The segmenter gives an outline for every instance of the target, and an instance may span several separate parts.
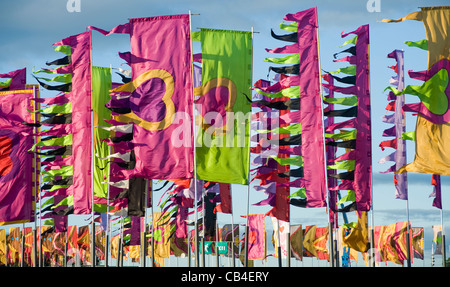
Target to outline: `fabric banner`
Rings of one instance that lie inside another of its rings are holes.
[[[248,185],[250,118],[251,104],[245,97],[251,95],[252,63],[252,36],[251,32],[206,29],[201,29],[200,36],[202,55],[202,85],[195,88],[194,94],[199,97],[196,101],[196,108],[202,119],[202,124],[200,125],[196,141],[197,171],[198,177],[207,181]]]
[[[34,110],[31,104],[31,99],[35,97],[33,90],[18,90],[16,91],[6,91],[0,92],[0,149],[1,153],[0,162],[0,225],[34,221],[34,194],[33,190],[34,158],[33,154],[27,152],[33,145],[33,128],[21,123],[26,122],[34,122],[34,117],[26,110]]]
[[[94,196],[98,198],[107,198],[108,184],[104,183],[109,177],[108,159],[100,159],[109,156],[110,148],[104,140],[110,136],[110,131],[98,127],[108,127],[111,125],[104,120],[110,120],[111,116],[111,111],[105,107],[109,100],[109,91],[111,88],[111,69],[109,68],[92,66],[92,100],[94,133]],[[103,212],[107,210],[100,207],[94,197],[95,210],[98,212]]]
[[[303,245],[303,231],[301,223],[300,225],[296,224],[297,225],[290,225],[290,251],[293,256],[298,260],[302,260],[303,256],[303,251],[302,253]]]
[[[131,42],[131,62],[132,78],[130,82],[112,90],[112,93],[121,93],[130,94],[129,107],[131,112],[113,116],[116,121],[124,123],[134,123],[132,141],[136,157],[136,167],[128,173],[128,177],[142,177],[152,179],[163,179],[192,178],[193,168],[193,151],[194,145],[192,135],[193,108],[192,103],[193,78],[192,73],[189,15],[166,16],[130,19],[128,24],[121,25],[122,29],[114,29],[110,32],[130,33]],[[164,41],[155,41],[155,39],[164,39]]]
[[[167,214],[159,212],[153,212],[153,231],[155,250],[155,257],[165,258],[169,258],[170,250],[170,239],[169,241],[170,233],[170,226],[169,224],[170,218],[168,218]]]
[[[288,250],[287,249],[287,238],[289,230],[289,222],[285,221],[278,220],[277,218],[273,217],[271,217],[273,226],[273,232],[272,239],[275,250],[274,256],[278,258],[278,249],[280,246],[281,250],[281,257],[286,259]]]
[[[307,207],[313,208],[325,206],[326,190],[325,148],[323,134],[323,120],[321,91],[318,41],[317,6],[310,9],[293,14],[289,14],[284,17],[285,20],[297,22],[297,34],[300,64],[299,71],[300,101],[300,117],[302,138],[301,151],[303,158],[303,168],[307,200]]]
[[[248,237],[248,260],[261,260],[265,258],[266,254],[266,247],[265,228],[264,213],[259,213],[257,214],[249,214],[248,221],[249,226],[248,227],[249,232]]]
[[[449,69],[447,64],[450,59],[450,43],[448,37],[450,30],[450,7],[446,6],[439,6],[437,7],[421,7],[421,10],[411,13],[406,16],[396,20],[388,19],[383,19],[382,22],[400,22],[406,20],[414,20],[423,22],[427,38],[428,58],[428,71],[422,72],[426,76],[420,80],[426,81],[421,87],[406,86],[404,93],[410,94],[412,89],[412,94],[418,96],[421,101],[416,126],[415,158],[413,162],[402,167],[398,172],[413,172],[448,175],[450,174],[450,164],[449,157],[450,153],[449,142],[450,128],[448,116],[449,107],[447,98],[449,97],[448,80],[448,75],[446,76],[447,82],[441,76],[447,74]],[[410,77],[415,74],[410,72]]]

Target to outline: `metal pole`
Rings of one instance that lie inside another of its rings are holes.
[[[250,182],[250,144],[250,136],[249,139],[249,144],[248,142],[249,148],[248,152],[249,158],[249,168],[248,175],[247,196],[247,200],[246,213],[247,215],[246,220],[245,241],[245,257],[244,266],[248,268],[248,252],[249,244],[248,246],[249,234],[249,212]],[[253,68],[253,45],[254,33],[254,29],[255,28],[251,27],[251,33],[252,45],[251,54],[252,70]],[[250,126],[251,118],[250,116],[249,122],[249,126]],[[251,82],[253,81],[252,79]]]
[[[91,110],[91,216],[92,214],[91,223],[91,262],[92,262],[90,266],[95,267],[96,263],[95,256],[95,232],[94,211],[94,171],[95,173],[94,157],[94,112],[92,108]]]
[[[192,101],[192,115],[193,117],[192,122],[194,145],[193,151],[194,163],[193,171],[194,175],[194,194],[195,222],[195,267],[199,267],[199,262],[198,241],[198,226],[197,219],[198,221],[197,206],[197,174],[196,163],[197,165],[196,158],[196,137],[195,114],[195,100],[193,96]],[[192,41],[190,42],[191,54],[191,71],[192,83],[194,79],[193,68],[193,60]],[[192,29],[191,18],[192,14],[189,9],[189,17],[190,33],[192,33]],[[194,88],[192,87],[192,93]]]

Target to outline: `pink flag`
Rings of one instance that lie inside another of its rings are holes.
[[[114,116],[117,121],[129,123],[134,123],[133,138],[131,142],[134,146],[136,158],[136,166],[127,176],[132,177],[142,177],[156,179],[192,178],[193,172],[193,142],[192,119],[193,85],[189,20],[189,15],[175,15],[155,17],[130,19],[127,27],[124,31],[130,33],[131,43],[131,56],[132,81],[113,90],[113,92],[130,92],[130,113]]]
[[[253,260],[261,260],[265,258],[265,227],[264,216],[263,212],[258,214],[249,214],[248,222],[249,226],[248,231],[249,229],[248,241],[249,239],[248,246],[248,259]]]
[[[322,98],[320,94],[320,73],[318,49],[318,37],[317,8],[316,7],[293,14],[287,14],[284,19],[290,21],[296,21],[298,29],[298,45],[300,58],[299,77],[299,86],[301,87],[300,104],[300,119],[302,130],[302,138],[301,153],[303,156],[303,169],[305,182],[307,201],[307,207],[311,208],[316,207],[322,207],[326,205],[325,199],[327,190],[325,185],[327,178],[325,171],[325,160],[323,128]]]
[[[33,90],[22,90],[20,91],[10,91],[0,92],[0,201],[0,225],[27,222],[33,221],[34,214],[33,209],[33,158],[33,154],[26,152],[33,146],[33,128],[21,123],[32,121],[30,114],[27,109],[33,110],[30,104],[30,100],[35,96]]]
[[[87,214],[91,213],[92,190],[91,167],[92,150],[91,111],[91,31],[86,32],[68,37],[53,45],[69,45],[71,48],[71,61],[72,85],[72,91],[67,95],[72,103],[72,135],[73,139],[72,146],[73,168],[73,183],[71,191],[73,195],[74,210],[74,214]]]
[[[17,70],[4,74],[0,74],[0,78],[10,78],[11,80],[8,90],[21,90],[25,89],[26,81],[26,68],[22,69]]]

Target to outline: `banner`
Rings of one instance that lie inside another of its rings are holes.
[[[252,36],[251,32],[206,29],[201,29],[200,36],[202,55],[202,85],[195,88],[194,94],[199,97],[196,101],[196,108],[202,119],[196,140],[197,172],[199,178],[207,181],[248,185],[250,116],[251,105],[245,96],[250,97],[251,93],[252,65]]]
[[[0,225],[19,223],[34,221],[34,182],[33,178],[34,170],[34,155],[27,152],[33,145],[33,128],[22,123],[27,122],[34,122],[34,119],[27,110],[34,110],[30,102],[34,95],[34,90],[17,90],[15,91],[6,91],[0,92],[0,152],[2,156],[0,158]]]

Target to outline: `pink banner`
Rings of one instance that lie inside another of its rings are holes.
[[[91,214],[92,191],[91,164],[92,157],[91,104],[91,30],[80,34],[71,36],[62,40],[54,45],[69,45],[71,48],[72,91],[67,95],[72,103],[72,129],[73,141],[72,146],[73,168],[73,181],[72,190],[74,206],[74,214]]]
[[[248,248],[248,260],[261,260],[265,258],[265,227],[264,216],[263,212],[258,214],[249,214],[248,222],[249,226],[248,231],[249,229],[248,241],[249,239]]]
[[[22,124],[24,122],[32,122],[31,117],[27,109],[33,110],[30,104],[30,100],[35,96],[33,90],[21,91],[12,91],[0,92],[0,201],[0,225],[27,222],[34,220],[33,203],[34,199],[33,192],[33,154],[26,152],[33,146],[33,128]]]
[[[192,121],[193,83],[189,19],[189,15],[174,15],[155,17],[130,19],[128,28],[131,39],[131,54],[133,59],[141,59],[137,61],[131,61],[132,75],[132,81],[112,91],[125,91],[131,93],[130,102],[131,113],[116,116],[116,120],[123,122],[134,122],[133,142],[136,158],[136,166],[127,176],[132,177],[143,177],[153,179],[164,179],[193,178],[193,140]]]
[[[297,21],[298,33],[298,45],[300,58],[299,77],[299,86],[301,87],[300,104],[300,120],[302,127],[302,139],[301,152],[303,156],[303,162],[304,180],[306,189],[307,203],[307,207],[309,208],[326,206],[326,183],[327,177],[325,171],[325,155],[324,148],[322,98],[320,92],[320,73],[318,49],[318,38],[317,7],[293,14],[289,14],[284,17],[284,20],[293,21]]]

